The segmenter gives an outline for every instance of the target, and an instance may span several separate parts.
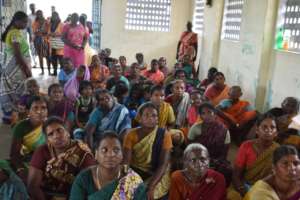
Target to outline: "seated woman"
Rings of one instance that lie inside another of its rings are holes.
[[[126,165],[122,165],[123,159],[122,143],[117,134],[113,132],[109,131],[103,135],[103,136],[97,145],[96,152],[97,165],[81,172],[76,178],[72,186],[70,200],[98,199],[105,200],[117,199],[136,200],[146,200],[146,189],[140,176]]]
[[[128,79],[124,76],[122,74],[122,69],[120,65],[113,65],[111,68],[111,72],[112,76],[108,79],[106,85],[106,89],[112,92],[114,92],[115,84],[116,86],[117,82],[122,81],[125,83],[128,88],[130,87]]]
[[[76,99],[79,95],[79,85],[82,80],[90,80],[90,74],[89,70],[86,66],[82,65],[80,65],[76,70],[73,77],[67,82],[65,83],[64,88],[64,93],[67,98],[73,103],[77,100]]]
[[[98,105],[91,114],[87,123],[84,130],[75,130],[74,137],[77,139],[83,139],[87,142],[90,147],[94,147],[94,139],[101,137],[104,133],[104,131],[109,130],[115,131],[118,134],[122,136],[126,133],[127,130],[131,128],[131,122],[128,109],[123,105],[117,103],[113,96],[106,90],[97,90],[95,93],[96,100]]]
[[[272,171],[272,155],[275,150],[279,145],[273,141],[277,135],[277,131],[276,124],[274,116],[269,114],[265,114],[261,116],[260,115],[256,123],[256,127],[257,139],[247,141],[243,143],[239,148],[234,165],[232,185],[234,186],[228,189],[227,200],[240,200],[247,192],[252,185],[257,181],[264,178],[269,175]]]
[[[168,96],[168,97],[164,100],[171,105],[175,114],[176,118],[175,127],[177,128],[181,128],[185,126],[186,122],[186,117],[187,111],[190,101],[190,97],[188,93],[186,92],[185,91],[185,85],[184,81],[180,80],[175,80],[173,83],[172,90],[172,94]]]
[[[69,133],[64,126],[64,122],[62,119],[55,117],[51,117],[43,124],[43,131],[47,138],[47,144],[40,147],[34,152],[30,165],[27,186],[32,200],[43,200],[58,197],[66,200],[69,195],[71,186],[77,174],[82,170],[96,164],[96,163],[90,150],[84,143],[71,139]]]
[[[90,66],[89,67],[90,75],[90,79],[95,89],[104,89],[106,85],[106,81],[108,78],[110,74],[110,71],[108,67],[102,64],[98,55],[95,55],[92,57],[92,61]]]
[[[225,83],[225,77],[223,73],[221,72],[216,72],[214,78],[214,82],[210,85],[209,85],[205,91],[204,96],[215,106],[219,104],[222,100],[227,99],[228,99],[229,95],[228,94],[230,88]]]
[[[205,78],[205,79],[201,81],[200,86],[200,90],[204,92],[208,86],[212,83],[213,83],[214,79],[215,73],[219,71],[214,67],[211,67],[208,71],[207,78]]]
[[[71,131],[73,127],[75,118],[73,104],[68,99],[64,97],[63,88],[60,84],[56,83],[49,85],[48,92],[49,99],[48,104],[48,110],[49,116],[56,116],[62,118],[65,123],[66,127],[68,131]]]
[[[192,126],[189,131],[188,136],[189,141],[195,143],[199,143],[203,145],[207,148],[210,155],[211,167],[215,169],[224,175],[228,184],[230,183],[232,173],[230,163],[226,160],[230,142],[231,142],[230,135],[228,130],[223,123],[219,121],[216,117],[216,110],[211,104],[207,103],[203,103],[199,108],[199,113],[201,117],[202,122],[197,123]]]
[[[145,78],[146,77],[149,81],[150,80],[155,84],[162,84],[163,81],[165,77],[164,76],[163,71],[162,73],[159,69],[159,65],[158,60],[154,59],[151,62],[151,69],[147,71],[143,74]]]
[[[38,96],[34,96],[29,100],[27,108],[29,111],[28,115],[29,117],[17,123],[13,129],[13,136],[11,146],[10,154],[10,158],[12,166],[16,171],[17,174],[24,180],[26,180],[27,172],[27,165],[31,158],[34,151],[40,146],[46,143],[46,139],[42,131],[42,126],[48,115],[47,102],[43,97]]]
[[[292,146],[284,145],[279,147],[274,151],[273,156],[273,174],[267,177],[262,180],[257,181],[254,185],[246,195],[244,200],[300,200],[300,163],[299,154],[297,150]]]
[[[297,98],[293,97],[288,97],[286,98],[285,98],[281,105],[281,108],[279,108],[275,107],[268,111],[268,113],[270,113],[276,117],[276,122],[278,127],[278,131],[279,135],[283,133],[288,130],[288,127],[291,122],[292,122],[292,118],[296,116],[299,110],[299,101]]]
[[[118,81],[114,87],[113,91],[113,95],[117,100],[118,103],[124,105],[125,101],[128,96],[129,90],[128,86],[122,81]]]
[[[169,193],[169,200],[220,200],[226,200],[226,184],[223,175],[209,168],[209,159],[210,161],[208,150],[204,146],[200,144],[195,143],[187,146],[184,152],[184,157],[185,169],[176,171],[172,173],[171,180],[171,185]]]
[[[158,112],[156,106],[151,103],[144,103],[139,109],[138,114],[140,117],[140,127],[133,129],[126,135],[123,143],[124,153],[124,163],[130,165],[143,179],[146,183],[147,187],[147,199],[153,200],[154,199],[159,199],[165,196],[168,192],[170,182],[169,165],[170,154],[172,147],[172,143],[171,134],[162,129],[157,127],[158,121]]]
[[[190,107],[188,109],[187,114],[187,118],[188,126],[190,127],[194,125],[197,122],[201,121],[201,119],[198,111],[200,106],[202,103],[202,97],[199,90],[195,90],[190,93],[191,103]]]
[[[148,81],[147,80],[147,79],[141,75],[140,70],[138,63],[132,63],[132,65],[131,65],[127,76],[125,77],[129,80],[130,86],[130,87],[135,84],[143,84]]]
[[[219,112],[219,113],[229,128],[232,135],[239,138],[244,139],[247,134],[253,125],[255,124],[257,112],[255,110],[250,104],[248,101],[240,100],[241,95],[242,97],[242,92],[240,87],[238,86],[234,86],[230,88],[229,93],[229,98],[227,99],[222,100],[217,107],[221,112]]]
[[[165,91],[165,92],[167,96],[171,94],[172,92],[172,85],[175,79],[176,80],[181,80],[185,82],[185,91],[189,93],[191,93],[194,89],[195,88],[191,82],[192,81],[187,80],[185,71],[181,69],[177,69],[174,74],[175,75],[168,79],[170,80],[166,80],[164,85],[166,86]]]
[[[29,198],[25,185],[19,177],[15,174],[8,161],[4,160],[0,160],[0,199],[5,200],[28,200]]]

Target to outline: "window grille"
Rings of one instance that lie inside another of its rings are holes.
[[[125,23],[125,29],[131,30],[148,31],[155,31],[166,32],[170,31],[171,6],[171,0],[127,0],[126,16]]]
[[[286,50],[296,52],[300,52],[300,1],[298,0],[285,0],[282,4],[279,13],[278,24],[277,28],[276,41],[275,48],[278,49]]]
[[[242,15],[244,0],[226,0],[225,4],[223,21],[222,32],[222,39],[237,41],[240,39],[240,31],[241,27]]]
[[[195,0],[195,6],[193,20],[193,31],[200,34],[203,32],[204,26],[204,15],[205,1],[203,0]]]

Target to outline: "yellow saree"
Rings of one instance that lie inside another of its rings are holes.
[[[152,158],[152,146],[154,145],[155,137],[156,139],[157,128],[145,137],[133,147],[133,151],[132,158],[131,166],[139,171],[145,172],[146,173],[152,175],[152,168],[151,164]],[[165,173],[158,184],[157,185],[154,192],[154,199],[158,199],[166,195],[169,189],[170,183],[170,168],[169,165]],[[147,180],[147,177],[145,181],[144,179],[145,184],[149,183],[149,177]]]
[[[46,139],[44,134],[42,132],[42,126],[39,126],[24,136],[23,139],[22,145],[21,152],[22,155],[26,155],[32,152],[39,146],[46,143]]]

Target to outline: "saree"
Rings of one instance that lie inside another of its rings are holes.
[[[9,162],[5,160],[0,160],[0,173],[6,173],[4,174],[8,177],[7,178],[0,186],[0,199],[7,200],[29,200],[29,195],[28,195],[26,187],[20,178],[14,173],[12,168],[10,166]]]
[[[64,87],[64,91],[65,95],[71,102],[75,102],[77,98],[78,98],[80,94],[79,95],[79,90],[80,80],[78,80],[77,75],[77,70],[79,69],[76,69],[75,73],[74,73],[72,78],[65,83]],[[85,71],[84,75],[83,80],[90,80],[90,73],[88,67],[85,67]]]
[[[74,108],[73,103],[66,99],[63,99],[63,100],[57,103],[56,102],[49,106],[49,108],[48,112],[49,116],[56,116],[62,118],[65,123],[67,120],[71,120],[72,121],[74,117]]]
[[[276,192],[269,184],[262,180],[258,180],[253,186],[243,199],[244,200],[280,200]]]
[[[182,98],[179,103],[175,104],[175,102],[172,102],[172,96],[167,97],[166,101],[171,103],[172,106],[176,116],[176,121],[175,123],[179,128],[184,126],[185,124],[187,111],[190,103],[190,98],[188,93],[186,92],[184,92]]]
[[[182,59],[184,55],[190,55],[191,57],[192,58],[196,56],[196,51],[194,47],[194,45],[198,43],[198,35],[195,33],[186,31],[184,32],[183,32],[180,39],[180,43],[181,43],[179,48],[178,57],[180,60]]]
[[[163,82],[164,78],[164,74],[159,70],[155,71],[157,72],[152,73],[151,71],[147,71],[143,74],[144,76],[145,77],[152,81],[155,84],[161,84]]]
[[[21,150],[21,155],[27,155],[31,153],[40,146],[46,143],[46,138],[42,131],[42,125],[34,129],[23,137],[22,145]]]
[[[183,174],[183,172],[179,170],[174,172],[172,175],[170,191],[169,192],[169,200],[201,200],[199,199],[208,200],[225,200],[226,194],[226,186],[224,178],[221,174],[209,168],[207,172],[198,184],[195,186],[192,185]]]
[[[225,101],[228,102],[228,106],[223,110],[224,114],[228,117],[236,124],[243,125],[245,124],[256,117],[256,111],[254,110],[249,110],[250,104],[248,101],[242,101],[240,100],[236,103],[232,105],[232,102],[229,103],[230,100],[225,100],[220,103],[221,105],[225,103]]]
[[[25,81],[27,78],[25,74],[21,69],[21,67],[18,63],[14,55],[13,44],[15,42],[19,43],[20,47],[21,54],[29,66],[31,61],[29,47],[27,40],[23,35],[21,31],[16,29],[12,29],[8,31],[8,33],[5,42],[6,45],[4,53],[4,61],[2,67],[0,70],[0,102],[3,113],[5,119],[10,120],[11,113],[17,110],[16,106],[18,102],[20,97],[25,90]]]
[[[66,38],[73,44],[79,46],[81,46],[85,37],[87,37],[87,33],[84,27],[80,24],[74,27],[70,26],[72,25],[66,24],[63,29],[63,34],[66,34]],[[76,49],[65,44],[64,47],[64,57],[69,58],[71,59],[73,64],[75,68],[77,68],[81,65],[84,65],[85,63],[85,54],[84,49],[79,49],[81,50]]]
[[[163,128],[165,128],[168,124],[172,124],[175,120],[175,116],[172,108],[171,105],[165,102],[162,102],[159,108],[158,123],[158,127]]]
[[[204,94],[205,98],[206,96],[214,106],[218,105],[222,100],[230,98],[229,97],[228,93],[230,88],[228,85],[225,85],[224,89],[222,91],[218,91],[215,87],[214,84],[211,84],[206,90]]]
[[[88,200],[96,200],[100,199],[107,200],[135,200],[133,199],[140,200],[145,200],[147,199],[145,190],[142,192],[140,187],[143,183],[143,181],[139,175],[131,169],[129,169],[124,177],[117,181],[115,181],[105,186],[98,191],[88,196]]]
[[[148,184],[150,180],[149,179],[154,171],[158,168],[160,160],[160,152],[161,152],[165,133],[164,129],[157,128],[149,134],[136,144],[133,147],[131,167],[142,177],[146,184]],[[159,182],[156,186],[154,192],[154,199],[158,199],[166,195],[169,189],[170,183],[170,167],[168,166],[167,170]]]
[[[44,173],[45,177],[44,188],[47,194],[51,196],[63,196],[68,194],[75,177],[79,172],[82,165],[87,156],[93,157],[91,152],[87,145],[81,142],[77,141],[71,140],[71,144],[66,151],[56,156],[56,154],[53,147],[49,145],[48,146],[49,151],[51,156],[51,159],[47,161],[47,164]]]

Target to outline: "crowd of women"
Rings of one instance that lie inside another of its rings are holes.
[[[300,148],[299,123],[299,100],[293,97],[287,97],[282,103],[281,107],[271,109],[265,113],[259,113],[248,101],[242,100],[242,89],[238,86],[229,86],[225,81],[225,75],[215,68],[209,69],[207,79],[200,81],[196,75],[193,58],[190,54],[178,55],[178,61],[173,68],[169,66],[166,58],[153,59],[148,66],[142,53],[136,53],[136,61],[128,67],[125,55],[117,59],[110,57],[110,49],[105,49],[92,56],[90,65],[85,65],[84,49],[87,38],[86,33],[77,35],[77,29],[84,30],[83,26],[78,24],[78,14],[73,14],[69,23],[60,28],[62,32],[55,35],[62,38],[64,45],[64,56],[57,56],[61,61],[61,69],[58,74],[57,83],[51,84],[48,88],[47,94],[41,93],[39,84],[31,75],[29,47],[21,32],[28,25],[28,16],[22,12],[17,12],[2,36],[2,41],[6,43],[7,60],[1,74],[0,100],[3,112],[7,115],[6,123],[10,123],[13,133],[10,154],[8,160],[0,160],[0,199],[32,199],[36,200],[57,199],[79,200],[84,199],[128,199],[213,200],[300,200],[300,161],[298,152]],[[228,151],[235,145],[239,146],[233,164],[228,159]],[[35,45],[43,45],[44,32],[40,30],[41,39]],[[43,51],[39,55],[43,58]]]

